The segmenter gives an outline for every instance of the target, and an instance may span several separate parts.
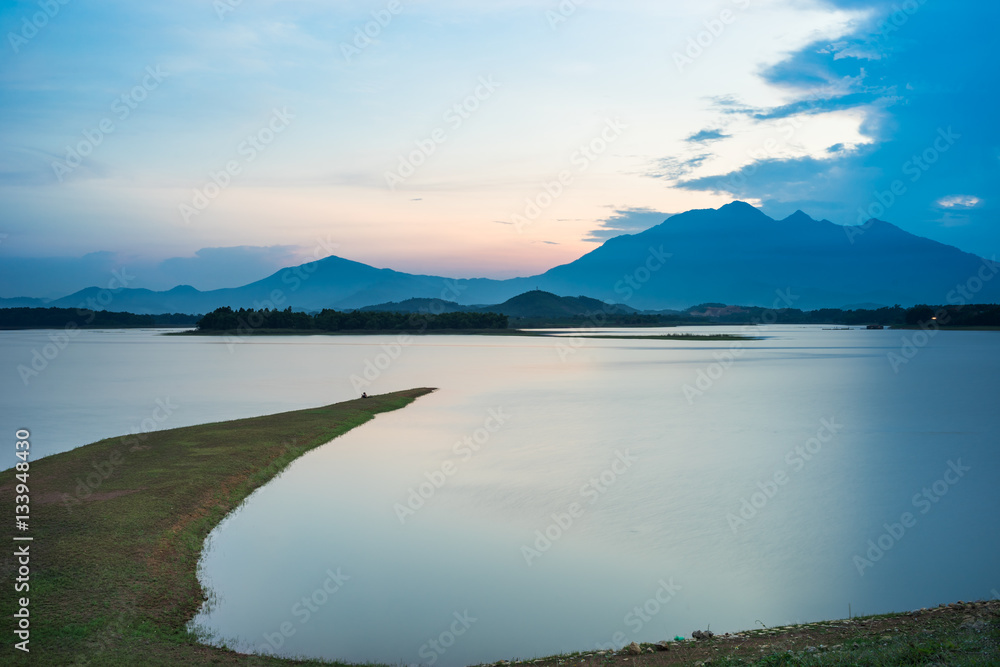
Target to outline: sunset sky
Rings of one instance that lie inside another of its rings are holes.
[[[610,236],[644,229],[677,212],[745,199],[777,218],[799,210],[841,224],[856,224],[872,214],[910,231],[990,258],[998,252],[1000,229],[995,195],[1000,177],[1000,132],[995,121],[999,82],[994,32],[1000,20],[996,3],[961,1],[729,0],[711,2],[582,0],[392,0],[386,1],[176,0],[168,3],[39,1],[0,3],[0,262],[1,296],[63,296],[125,266],[136,278],[130,287],[167,288],[183,281],[204,289],[243,284],[290,264],[331,254],[402,271],[461,277],[530,275],[577,258]]]

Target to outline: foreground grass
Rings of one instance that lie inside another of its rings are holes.
[[[202,544],[213,527],[253,491],[270,480],[298,456],[373,418],[376,414],[401,408],[432,389],[414,389],[307,410],[148,433],[141,440],[134,436],[108,439],[30,463],[30,591],[15,595],[10,585],[0,600],[0,611],[7,619],[1,664],[110,665],[242,664],[246,665],[333,664],[320,662],[296,662],[235,653],[199,644],[184,628],[206,597],[195,576]],[[16,597],[27,595],[30,600],[30,655],[14,649],[13,620]],[[0,504],[14,514],[14,469],[0,473]],[[15,566],[9,549],[3,578],[11,583]]]
[[[400,408],[432,390],[416,389],[312,409],[150,433],[145,436],[107,439],[30,464],[31,513],[30,656],[13,649],[12,618],[16,598],[10,587],[0,598],[0,611],[8,620],[7,640],[0,650],[0,664],[81,665],[327,665],[339,663],[250,656],[200,644],[185,626],[201,606],[205,595],[196,578],[196,568],[205,537],[222,518],[297,457],[384,412]],[[987,603],[960,603],[917,612],[748,631],[705,640],[636,646],[631,650],[576,653],[526,661],[534,667],[656,667],[660,665],[783,666],[996,665],[1000,663],[1000,600]],[[0,505],[14,510],[14,470],[0,472]],[[11,548],[2,563],[8,584],[13,579],[15,567]]]
[[[1000,600],[987,602],[958,603],[906,613],[872,616],[774,628],[762,628],[699,640],[694,639],[637,645],[618,651],[592,651],[554,656],[546,659],[497,663],[509,667],[663,667],[675,665],[725,667],[749,666],[764,667],[849,667],[859,665],[869,667],[892,667],[904,665],[923,665],[973,667],[1000,665]]]

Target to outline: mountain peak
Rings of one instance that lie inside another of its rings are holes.
[[[755,220],[762,221],[772,221],[772,219],[756,207],[746,202],[738,200],[735,200],[715,210],[716,214],[722,216],[724,219],[744,221]]]
[[[745,211],[747,212],[752,211],[758,213],[760,213],[759,209],[748,203],[741,200],[735,200],[717,209],[719,212],[725,211]]]
[[[815,222],[815,219],[799,209],[781,221],[781,222],[792,223],[798,223]]]

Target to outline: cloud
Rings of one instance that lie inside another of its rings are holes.
[[[109,251],[93,252],[80,257],[5,257],[0,264],[0,297],[61,298],[87,287],[107,285],[116,271],[133,277],[126,287],[166,290],[181,284],[191,285],[202,291],[243,285],[263,278],[285,267],[304,263],[302,249],[296,246],[239,246],[229,247],[203,248],[190,257],[175,257],[162,260],[144,260]]]
[[[597,229],[589,231],[583,241],[602,243],[608,239],[619,235],[640,232],[663,222],[671,215],[647,208],[617,209],[613,215],[602,221]]]
[[[969,209],[977,207],[983,201],[978,197],[970,195],[948,195],[937,200],[936,205],[942,208],[951,209]]]
[[[677,180],[682,178],[693,171],[712,156],[709,154],[701,154],[689,158],[669,157],[662,158],[656,161],[655,166],[648,175],[657,178],[662,178],[670,180]]]
[[[62,297],[89,286],[105,286],[112,277],[111,272],[122,265],[117,254],[107,251],[90,253],[80,257],[52,257],[30,258],[5,256],[0,264],[0,297],[8,298],[21,296],[52,299]]]
[[[724,133],[721,129],[704,129],[688,137],[685,141],[692,143],[702,143],[728,138],[732,135]]]
[[[175,257],[164,260],[156,267],[159,284],[171,287],[181,284],[189,284],[203,290],[240,286],[263,278],[282,268],[302,263],[300,249],[296,246],[275,245],[263,247],[257,246],[215,247],[199,249],[193,257]]]
[[[885,197],[894,185],[903,192],[894,196],[883,217],[913,233],[929,237],[989,257],[1000,244],[1000,211],[991,200],[954,193],[991,191],[1000,179],[1000,162],[996,159],[1000,133],[994,111],[1000,99],[1000,71],[995,66],[994,26],[1000,23],[1000,6],[965,0],[943,3],[902,3],[826,0],[837,9],[871,8],[870,17],[833,43],[817,41],[761,72],[762,79],[787,91],[788,103],[770,108],[755,108],[733,97],[717,97],[712,101],[717,112],[756,124],[803,115],[818,117],[834,112],[859,114],[859,131],[871,143],[844,147],[840,137],[832,137],[825,154],[808,157],[761,156],[741,169],[712,174],[699,169],[699,177],[680,182],[678,187],[759,201],[767,214],[780,217],[798,208],[841,224],[856,224],[860,210]],[[665,158],[660,175],[683,176],[691,171],[689,161]]]

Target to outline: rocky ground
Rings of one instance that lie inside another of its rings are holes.
[[[562,655],[538,660],[493,663],[498,667],[525,665],[580,667],[690,665],[1000,665],[1000,600],[986,602],[962,602],[905,613],[754,630],[716,635],[708,631],[694,631],[692,640],[664,641],[654,644],[631,644],[618,651],[596,651]]]

